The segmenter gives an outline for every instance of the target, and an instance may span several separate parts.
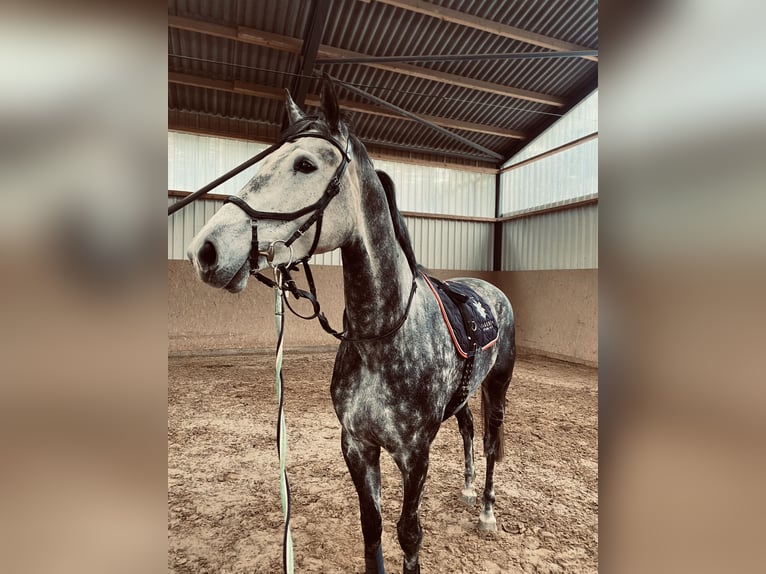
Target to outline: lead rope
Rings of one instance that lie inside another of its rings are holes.
[[[275,315],[277,342],[276,344],[275,383],[278,406],[277,429],[277,448],[279,457],[280,475],[280,496],[284,522],[283,549],[282,557],[283,565],[283,573],[288,574],[294,574],[294,563],[293,546],[290,525],[290,490],[286,467],[287,448],[286,429],[284,415],[284,380],[282,372],[284,329],[284,316],[282,278],[282,271],[275,266],[274,270],[275,284]]]

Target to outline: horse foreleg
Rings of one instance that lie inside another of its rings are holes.
[[[474,486],[474,465],[473,442],[474,432],[473,417],[467,402],[455,415],[457,419],[459,430],[463,440],[465,464],[464,477],[464,485],[461,495],[461,501],[470,506],[474,505],[476,501],[476,492]]]
[[[422,530],[419,520],[419,510],[428,469],[429,459],[429,450],[427,446],[416,451],[395,454],[394,458],[402,473],[403,479],[403,498],[401,515],[397,525],[398,539],[404,554],[403,570],[404,574],[420,574],[419,553],[423,536]]]
[[[341,439],[341,445],[344,458],[358,494],[365,551],[365,574],[385,574],[383,562],[381,541],[382,527],[382,521],[380,507],[380,447],[372,447],[354,439],[343,428]]]

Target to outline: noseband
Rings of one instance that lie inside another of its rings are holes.
[[[281,245],[290,250],[290,257],[287,264],[280,265],[280,267],[289,268],[295,263],[307,261],[315,252],[321,232],[323,214],[330,202],[340,192],[340,182],[350,161],[348,154],[349,137],[347,138],[345,149],[332,137],[316,132],[307,132],[290,136],[281,141],[273,151],[285,143],[293,142],[301,138],[310,137],[322,139],[329,142],[341,152],[342,159],[321,197],[314,203],[293,212],[274,212],[255,210],[241,198],[236,196],[229,196],[223,203],[232,203],[244,211],[251,219],[252,238],[250,252],[248,258],[250,265],[251,273],[258,276],[254,270],[258,269],[257,260],[260,255],[266,256],[270,263],[274,259],[276,246]],[[260,251],[258,244],[257,225],[259,220],[270,220],[291,221],[308,214],[312,214],[288,239],[273,241],[266,251]],[[292,244],[315,224],[317,228],[312,245],[307,255],[297,262],[293,262],[292,251]]]

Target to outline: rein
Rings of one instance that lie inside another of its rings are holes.
[[[300,261],[288,267],[279,266],[281,283],[276,282],[260,273],[254,273],[253,276],[261,282],[271,288],[278,289],[281,293],[288,309],[296,316],[305,320],[317,319],[324,331],[333,336],[339,340],[351,342],[367,342],[385,339],[395,334],[404,324],[408,316],[417,286],[417,275],[413,272],[413,278],[406,306],[402,315],[394,326],[386,332],[376,335],[351,337],[348,333],[348,327],[340,332],[333,329],[323,312],[317,299],[316,287],[308,261]],[[287,292],[291,293],[296,300],[305,299],[309,301],[313,310],[311,314],[307,316],[302,315],[293,309],[286,295]],[[303,265],[309,287],[309,291],[298,288],[292,276],[291,272],[298,270],[298,263]],[[344,311],[344,326],[346,323],[346,317]]]
[[[294,574],[294,553],[290,523],[291,513],[291,503],[290,488],[286,468],[287,449],[286,428],[284,414],[284,379],[282,371],[284,332],[284,310],[282,304],[284,298],[281,290],[278,286],[275,290],[275,312],[277,341],[276,348],[275,373],[275,384],[278,406],[277,427],[276,432],[280,474],[280,495],[284,526],[283,537],[283,571],[288,574]],[[280,278],[281,271],[275,267],[274,273],[277,284],[282,282]]]

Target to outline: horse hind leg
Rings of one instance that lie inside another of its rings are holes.
[[[511,351],[505,360],[496,364],[483,382],[481,387],[482,397],[481,403],[484,427],[484,452],[487,462],[485,485],[483,499],[483,508],[479,518],[479,530],[494,531],[498,528],[493,510],[495,501],[494,482],[494,471],[495,463],[502,461],[504,454],[504,431],[503,427],[505,404],[505,397],[511,378],[515,355],[511,346]]]
[[[463,440],[465,464],[464,475],[464,485],[461,494],[460,500],[468,506],[474,506],[477,497],[474,485],[474,458],[473,447],[474,427],[472,414],[467,402],[460,410],[458,410],[455,415],[458,423],[459,431]]]

